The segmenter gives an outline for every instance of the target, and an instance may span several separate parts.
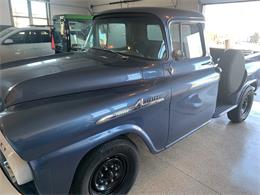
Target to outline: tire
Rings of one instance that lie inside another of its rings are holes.
[[[233,110],[228,113],[228,118],[234,123],[240,123],[247,119],[248,115],[249,115],[253,104],[254,98],[254,90],[252,87],[248,87],[243,94],[239,104],[237,108]]]
[[[99,194],[127,194],[133,185],[136,179],[138,172],[139,158],[137,149],[135,145],[130,141],[126,139],[121,138],[104,144],[97,148],[88,155],[83,161],[77,171],[72,187],[72,194],[86,194],[90,195]]]

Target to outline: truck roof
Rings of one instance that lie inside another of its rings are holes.
[[[205,21],[205,19],[203,15],[201,13],[193,11],[183,10],[170,8],[154,7],[137,7],[133,8],[129,8],[117,9],[113,10],[105,11],[95,16],[95,17],[112,14],[120,14],[139,13],[143,13],[156,15],[158,17],[162,20],[164,21],[168,21],[169,19],[173,18],[176,20],[196,20]]]

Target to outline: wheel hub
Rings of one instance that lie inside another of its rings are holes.
[[[115,157],[108,158],[98,167],[94,173],[92,180],[92,188],[96,193],[105,194],[109,194],[115,191],[118,186],[119,185],[120,185],[124,178],[126,174],[126,168],[124,159],[119,156],[113,156]]]
[[[242,109],[241,110],[242,114],[244,114],[248,111],[249,99],[250,98],[246,97],[242,104]]]

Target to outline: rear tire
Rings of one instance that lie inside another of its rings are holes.
[[[247,119],[248,115],[249,115],[253,104],[254,98],[254,90],[252,87],[248,87],[243,94],[239,104],[237,108],[231,111],[227,114],[229,119],[234,123],[240,123]]]
[[[97,194],[101,195],[114,194],[127,194],[131,188],[135,181],[138,171],[138,164],[139,160],[136,146],[130,141],[126,139],[118,139],[102,145],[90,153],[81,164],[76,174],[72,187],[72,194],[84,194],[93,195]]]

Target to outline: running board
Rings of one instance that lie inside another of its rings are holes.
[[[214,118],[218,118],[234,109],[238,106],[236,105],[219,105],[216,109],[214,114],[213,117]]]

